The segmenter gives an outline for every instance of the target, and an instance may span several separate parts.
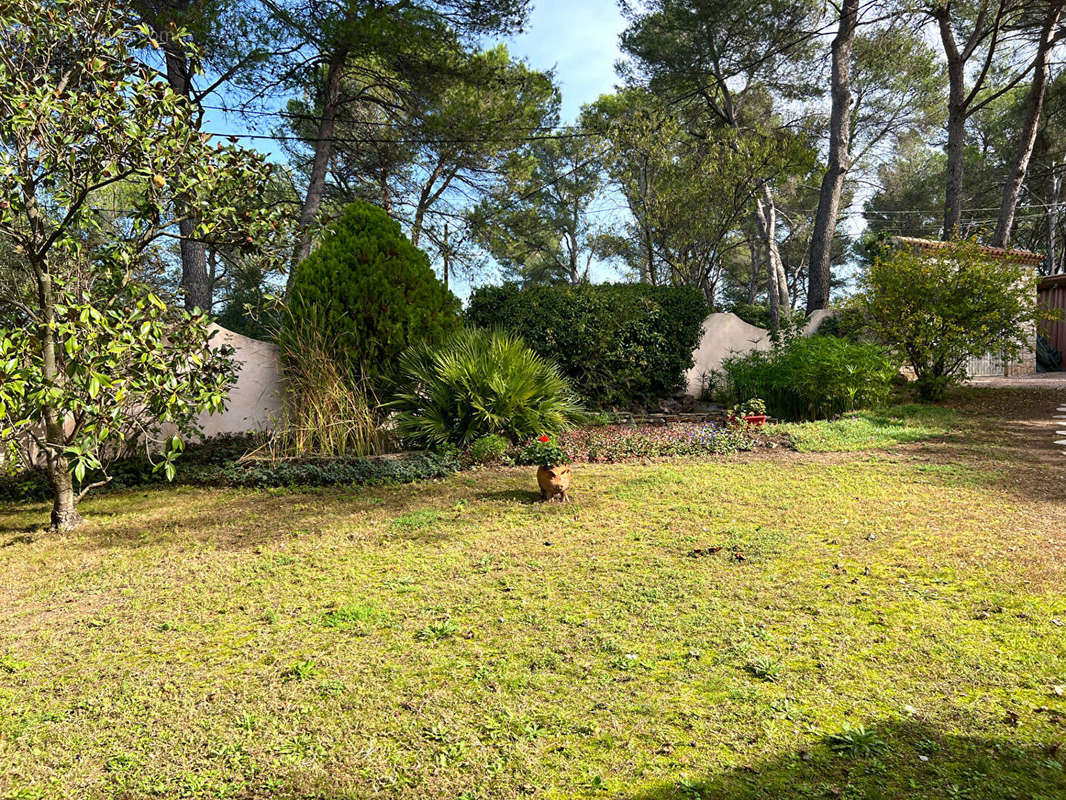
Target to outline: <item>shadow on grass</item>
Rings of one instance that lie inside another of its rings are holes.
[[[1061,486],[1066,477],[1066,448],[1055,444],[1057,429],[1066,428],[1066,420],[1053,420],[1057,407],[1066,403],[1066,393],[1042,388],[1009,388],[965,387],[954,392],[948,402],[963,413],[969,424],[966,432],[953,434],[940,440],[921,443],[915,452],[924,453],[933,462],[928,472],[944,485],[979,486],[1005,491],[1028,500],[1066,506]]]
[[[725,772],[701,777],[690,775],[624,797],[633,800],[748,800],[775,798],[862,798],[866,800],[898,800],[916,798],[970,798],[974,800],[1060,800],[1066,796],[1066,755],[1056,742],[1033,746],[1016,745],[1008,738],[987,738],[947,734],[938,728],[918,722],[885,721],[867,727],[868,739],[852,734],[853,740],[865,741],[867,750],[856,744],[856,750],[835,754],[824,741],[808,751],[799,751]]]
[[[475,495],[476,499],[493,502],[509,502],[529,505],[541,502],[540,492],[536,491],[514,489],[512,490],[506,490],[486,492],[481,492]]]
[[[310,491],[290,490],[210,489],[162,486],[120,490],[91,498],[80,508],[87,524],[69,534],[42,534],[33,538],[59,537],[70,546],[88,549],[183,543],[207,543],[227,549],[239,549],[305,536],[322,530],[344,516],[379,509],[400,512],[420,499],[394,491],[393,487],[332,487]],[[12,545],[33,542],[17,535],[41,530],[47,521],[48,507],[41,503],[0,510],[0,543],[10,540]]]

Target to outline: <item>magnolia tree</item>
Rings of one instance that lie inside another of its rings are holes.
[[[1035,271],[1016,258],[991,256],[972,239],[949,242],[930,254],[903,247],[880,254],[860,278],[862,292],[854,299],[855,307],[874,336],[903,355],[914,370],[920,395],[927,400],[940,400],[949,384],[966,377],[966,360],[993,352],[1016,361],[1024,349],[1031,347],[1037,321],[1042,317],[1037,302]]]
[[[249,211],[239,199],[258,194],[269,172],[260,156],[229,145],[217,145],[194,128],[192,109],[146,61],[157,57],[158,43],[110,0],[0,0],[0,249],[6,253],[0,285],[0,440],[30,466],[44,469],[53,488],[52,529],[69,529],[81,523],[76,504],[93,487],[107,480],[107,463],[140,446],[170,478],[184,437],[194,432],[198,414],[222,409],[235,372],[230,352],[212,347],[205,314],[175,310],[155,287],[153,271],[167,255],[166,240],[181,238],[179,212],[199,220],[193,233],[198,239],[252,248],[278,227],[268,212]]]

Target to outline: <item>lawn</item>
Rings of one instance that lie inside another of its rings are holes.
[[[165,488],[109,494],[86,503],[90,526],[60,539],[25,535],[45,511],[39,504],[0,511],[0,515],[0,797],[471,798],[1066,798],[1066,514],[1064,458],[1052,445],[1054,394],[989,392],[960,399],[958,432],[948,437],[851,454],[764,451],[697,461],[577,466],[572,504],[539,505],[530,468],[486,469],[412,486],[365,490],[253,491]]]
[[[770,426],[770,432],[787,434],[795,449],[801,452],[824,452],[847,451],[889,447],[893,445],[921,441],[950,434],[965,424],[958,411],[949,407],[930,405],[906,404],[876,410],[860,411],[846,414],[835,420],[800,423],[787,423]]]

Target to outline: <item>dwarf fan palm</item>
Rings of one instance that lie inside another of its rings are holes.
[[[563,431],[580,418],[582,410],[572,390],[555,365],[538,356],[518,336],[499,330],[467,329],[440,346],[419,345],[410,349],[401,357],[395,399],[388,405],[394,412],[395,433],[410,444],[432,447],[450,444],[464,447],[485,434],[499,434],[516,443],[537,434]]]

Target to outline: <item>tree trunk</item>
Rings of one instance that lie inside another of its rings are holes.
[[[950,92],[948,130],[948,140],[946,149],[947,159],[947,176],[942,238],[947,241],[956,238],[960,232],[964,163],[964,153],[966,133],[965,127],[966,119],[963,111],[956,103],[954,99],[957,93],[954,79]],[[960,76],[958,94],[962,91]]]
[[[293,268],[310,253],[312,240],[311,229],[321,206],[329,162],[332,154],[332,148],[341,96],[341,85],[348,52],[348,48],[342,48],[333,54],[329,62],[322,102],[322,114],[316,136],[312,166],[308,187],[300,216],[300,232],[293,260]],[[290,281],[295,269],[290,269]]]
[[[638,187],[641,197],[641,212],[638,218],[642,234],[642,244],[644,251],[646,278],[650,285],[655,286],[659,284],[656,266],[651,226],[648,213],[650,188],[648,173],[648,157],[645,153],[641,155],[642,161],[638,176]]]
[[[973,103],[993,72],[996,50],[1005,17],[1011,10],[1019,7],[1011,0],[982,0],[976,7],[976,16],[971,23],[969,34],[960,50],[951,21],[952,6],[950,2],[937,4],[932,13],[937,22],[947,64],[949,87],[947,135],[947,174],[942,239],[950,240],[960,235],[963,193],[964,163],[967,118],[988,101],[974,107]],[[967,93],[966,84],[968,62],[982,43],[986,50],[981,68],[969,71],[973,74],[973,84]]]
[[[958,48],[951,23],[949,6],[945,6],[936,16],[947,63],[949,86],[947,135],[947,175],[942,238],[947,241],[958,236],[961,217],[966,117],[965,58]]]
[[[1027,100],[1025,121],[1019,137],[1018,148],[1012,161],[1007,180],[1004,185],[1000,211],[992,245],[1004,248],[1009,246],[1018,202],[1035,144],[1050,76],[1050,57],[1057,26],[1063,10],[1063,2],[1053,2],[1048,11],[1048,16],[1042,31],[1038,51],[1034,61],[1034,73],[1030,90]]]
[[[179,221],[180,243],[180,251],[182,263],[182,285],[185,308],[190,311],[197,309],[210,312],[213,305],[212,283],[207,271],[206,250],[204,243],[193,238],[200,223],[199,218],[184,218]]]
[[[761,260],[759,250],[759,246],[755,241],[749,242],[750,260],[750,268],[751,268],[747,292],[747,301],[748,305],[755,305],[757,299]]]
[[[809,272],[806,310],[808,314],[815,310],[827,308],[829,304],[831,276],[831,255],[845,178],[850,166],[850,110],[852,102],[850,90],[850,62],[857,25],[860,0],[844,0],[840,13],[838,32],[832,44],[832,59],[830,135],[827,168],[822,181],[818,206],[809,251]]]
[[[581,283],[578,264],[578,253],[576,236],[568,233],[567,238],[569,242],[569,250],[567,268],[570,284],[575,286]]]
[[[443,227],[443,236],[442,240],[441,253],[443,265],[443,281],[445,288],[449,288],[450,274],[450,263],[451,255],[449,243],[449,223],[445,221]]]
[[[776,238],[776,203],[768,185],[764,184],[763,189],[763,197],[768,219],[768,239],[767,244],[768,258],[776,273],[776,280],[778,291],[778,301],[782,309],[789,309],[791,305],[789,296],[787,275]]]
[[[43,409],[45,436],[45,455],[49,480],[53,489],[53,509],[51,515],[51,529],[55,531],[71,530],[82,523],[76,509],[76,502],[68,460],[63,454],[66,444],[64,433],[63,417],[53,406],[45,405]],[[44,265],[35,265],[38,287],[38,298],[42,314],[39,332],[42,360],[42,378],[51,385],[59,380],[59,371],[53,327],[55,318],[56,299],[51,276]]]
[[[427,178],[422,188],[416,208],[411,227],[411,242],[417,248],[423,231],[425,215],[450,185],[451,181],[454,177],[456,171],[452,171],[450,175],[445,175],[443,181],[439,187],[435,185],[441,178],[444,171],[443,164],[438,163]],[[383,187],[388,185],[383,176]]]
[[[180,239],[179,246],[182,265],[182,282],[185,308],[190,311],[197,308],[207,311],[212,309],[212,286],[207,272],[205,243],[195,240],[195,233],[201,221],[196,215],[186,216],[182,209],[182,203],[176,201],[177,212],[181,218],[179,224]],[[186,49],[181,43],[166,35],[166,31],[161,31],[168,83],[173,91],[192,101],[192,85],[191,72]]]
[[[49,459],[49,480],[53,489],[53,505],[50,517],[50,530],[57,532],[71,531],[84,521],[76,509],[76,496],[73,486],[73,482],[66,458],[58,455]]]
[[[1058,273],[1057,246],[1056,236],[1057,238],[1058,209],[1061,195],[1062,177],[1057,164],[1052,161],[1052,194],[1048,217],[1048,274]]]
[[[770,304],[772,332],[776,334],[780,330],[781,310],[789,308],[787,282],[776,239],[776,206],[768,185],[763,184],[762,197],[756,198],[756,220],[766,253],[766,264],[768,280],[768,296]]]

